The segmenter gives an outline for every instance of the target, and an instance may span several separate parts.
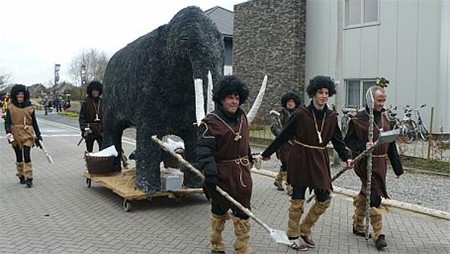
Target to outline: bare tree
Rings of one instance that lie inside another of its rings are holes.
[[[1,66],[0,67],[0,86],[6,85],[11,82],[12,82],[13,77],[12,73],[8,71],[5,67]]]
[[[103,81],[103,79],[109,59],[106,53],[97,49],[92,48],[90,49],[83,49],[80,54],[74,57],[71,62],[69,68],[69,74],[72,78],[72,83],[80,85],[87,85],[80,82],[84,79],[87,83],[92,80],[96,80]],[[84,68],[81,67],[84,65]]]

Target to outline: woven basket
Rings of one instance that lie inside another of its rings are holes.
[[[114,161],[115,157],[114,156],[106,157],[98,157],[90,156],[86,154],[85,156],[87,168],[89,173],[92,174],[103,174],[117,171],[119,171],[114,169]]]

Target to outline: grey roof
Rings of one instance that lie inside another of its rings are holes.
[[[230,38],[233,34],[233,29],[234,13],[231,11],[221,7],[217,6],[212,8],[205,11],[205,13],[216,25],[219,31],[220,32],[225,36],[230,36]]]

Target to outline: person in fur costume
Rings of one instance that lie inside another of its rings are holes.
[[[103,149],[102,148],[103,136],[103,126],[102,122],[103,108],[103,102],[100,96],[103,90],[103,86],[101,82],[97,81],[91,81],[87,87],[87,97],[82,101],[81,106],[79,117],[79,124],[81,132],[81,136],[85,138],[86,145],[86,149],[89,153],[93,151],[94,142],[97,141],[99,150]]]
[[[11,99],[6,110],[5,121],[5,129],[8,141],[11,145],[15,152],[16,158],[16,174],[21,184],[26,184],[27,187],[32,187],[33,183],[33,173],[30,150],[35,145],[40,146],[39,141],[43,141],[35,115],[35,110],[30,101],[30,95],[28,90],[25,85],[17,84],[12,87],[11,92]]]
[[[394,172],[398,177],[403,174],[403,169],[397,149],[395,141],[381,145],[375,148],[372,153],[372,168],[370,198],[370,207],[369,211],[370,219],[370,223],[373,229],[372,239],[374,240],[376,248],[380,250],[387,246],[387,242],[382,231],[383,226],[382,219],[382,214],[386,211],[385,207],[381,204],[382,198],[389,198],[386,187],[387,159],[390,161]],[[354,157],[373,146],[373,142],[369,142],[369,108],[366,104],[365,110],[358,112],[351,120],[349,124],[349,128],[345,138],[345,143],[352,151]],[[353,233],[358,236],[365,236],[365,228],[364,221],[366,209],[367,185],[367,157],[355,163],[355,172],[360,179],[361,183],[361,188],[359,193],[353,198],[355,209],[353,217]],[[383,87],[377,85],[369,88],[366,95],[366,101],[373,102],[373,115],[374,119],[373,140],[377,140],[381,132],[393,129],[384,110],[384,104],[386,100],[386,93]]]
[[[301,104],[301,100],[299,95],[293,91],[288,91],[283,94],[281,98],[281,108],[279,111],[280,115],[275,123],[271,127],[271,131],[274,136],[278,136],[286,125],[292,115],[296,113]],[[290,149],[293,144],[292,141],[288,141],[280,147],[276,153],[277,158],[280,160],[281,164],[279,172],[275,178],[274,185],[276,186],[277,190],[284,191],[283,182],[284,181],[286,185],[288,195],[292,195],[292,189],[290,185],[287,181],[287,162],[288,154]]]
[[[334,82],[330,77],[320,75],[313,78],[307,87],[307,93],[312,100],[308,106],[301,106],[298,111],[288,122],[284,129],[261,155],[264,160],[268,160],[272,154],[288,140],[293,140],[293,145],[288,155],[287,172],[287,178],[293,189],[289,211],[287,236],[292,240],[291,248],[303,251],[316,247],[312,238],[312,228],[322,214],[327,210],[331,203],[330,193],[332,189],[329,158],[326,146],[331,141],[341,160],[346,163],[347,168],[351,168],[353,163],[350,155],[345,146],[338,124],[336,112],[328,108],[327,104],[328,98],[336,93]],[[304,200],[307,189],[315,191],[316,200],[300,224],[300,219],[304,210]]]
[[[233,246],[236,253],[243,254],[251,253],[249,242],[250,223],[248,216],[233,205],[216,191],[216,186],[219,186],[250,211],[250,201],[252,193],[252,181],[250,167],[252,160],[249,143],[249,132],[247,118],[241,107],[248,97],[249,92],[247,85],[234,76],[225,76],[214,86],[213,99],[216,108],[203,119],[199,127],[199,135],[197,145],[197,156],[198,166],[203,172],[205,176],[204,187],[205,193],[212,199],[210,221],[211,225],[210,238],[213,253],[225,253],[225,247],[222,237],[225,221],[231,217],[233,222],[236,239]],[[232,213],[226,213],[231,209]]]

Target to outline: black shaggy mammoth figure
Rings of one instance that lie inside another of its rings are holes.
[[[194,79],[199,79],[203,81],[204,98],[206,98],[208,70],[212,73],[213,81],[217,81],[222,76],[223,64],[223,43],[221,35],[210,19],[197,7],[187,7],[176,14],[170,22],[139,38],[114,54],[107,67],[104,80],[104,148],[114,144],[120,152],[123,130],[131,126],[136,126],[136,173],[135,186],[147,193],[153,193],[161,190],[160,175],[160,147],[150,139],[152,135],[156,135],[160,138],[170,134],[177,135],[183,139],[185,146],[185,156],[188,161],[194,161],[196,157],[196,151],[195,147],[197,138],[196,113],[196,102],[194,90]],[[184,185],[188,187],[201,187],[201,182],[192,172],[184,171]]]

